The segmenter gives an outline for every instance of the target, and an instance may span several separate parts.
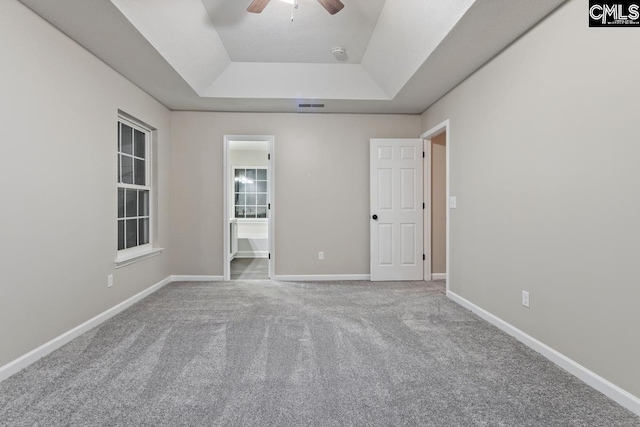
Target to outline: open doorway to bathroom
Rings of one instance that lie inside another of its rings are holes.
[[[273,274],[273,198],[274,187],[273,152],[274,138],[270,136],[225,136],[225,198],[225,249],[224,272],[225,280],[268,280]]]

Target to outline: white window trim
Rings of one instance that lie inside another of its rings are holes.
[[[269,185],[270,179],[268,166],[238,166],[232,165],[232,179],[236,178],[235,177],[236,169],[262,169],[267,171],[267,207],[270,203],[269,189]],[[267,223],[269,218],[235,218],[235,202],[231,204],[233,208],[231,218],[236,220],[240,223]],[[267,209],[267,215],[269,215],[269,209]],[[235,189],[232,193],[234,195],[235,193]]]
[[[116,269],[129,265],[133,264],[138,262],[161,254],[164,248],[151,248],[151,247],[141,252],[136,254],[131,253],[126,255],[118,256],[114,263]],[[130,249],[135,249],[134,247]]]
[[[165,248],[153,248],[153,233],[154,221],[153,202],[152,173],[153,166],[152,157],[152,129],[149,127],[129,117],[119,114],[117,119],[118,123],[123,123],[139,131],[144,132],[146,136],[145,147],[146,158],[145,159],[145,181],[147,185],[124,184],[120,182],[120,177],[117,177],[116,188],[120,188],[141,190],[145,190],[149,192],[149,243],[116,251],[115,268],[120,268],[159,255]],[[119,219],[116,214],[116,226]],[[118,140],[121,135],[118,134]]]

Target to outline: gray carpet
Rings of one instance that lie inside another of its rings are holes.
[[[230,266],[230,280],[266,280],[269,278],[268,273],[268,259],[250,258],[236,258],[231,261]]]
[[[267,282],[173,283],[0,384],[0,425],[13,426],[465,426],[640,426],[640,419],[560,369],[520,343],[445,298],[442,283],[283,283]]]

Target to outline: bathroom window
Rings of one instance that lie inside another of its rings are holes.
[[[267,218],[268,204],[268,176],[266,167],[234,167],[234,194],[235,218]]]

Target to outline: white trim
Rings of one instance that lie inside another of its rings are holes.
[[[268,251],[237,251],[234,257],[236,259],[242,259],[257,258],[264,259],[268,258]]]
[[[268,278],[271,278],[275,276],[275,259],[276,255],[275,236],[276,236],[275,231],[276,206],[275,200],[276,190],[276,173],[275,160],[276,156],[275,149],[275,137],[271,136],[269,140],[268,180],[269,189],[268,190],[268,203],[270,204],[270,208],[268,211],[268,246],[269,252],[267,255],[269,259],[268,264]]]
[[[432,273],[431,276],[431,280],[446,280],[447,278],[447,273]]]
[[[219,282],[224,280],[222,276],[189,275],[171,275],[171,282]]]
[[[116,192],[121,188],[142,191],[148,191],[149,196],[148,203],[148,215],[140,215],[139,210],[136,217],[127,217],[125,212],[125,217],[120,219],[116,213],[116,227],[118,227],[120,221],[144,219],[148,219],[149,223],[149,239],[148,243],[141,245],[137,245],[131,248],[117,249],[116,255],[115,268],[123,267],[156,255],[149,249],[153,247],[154,239],[154,235],[155,219],[156,213],[153,207],[155,203],[155,187],[153,183],[154,176],[153,171],[156,166],[154,162],[153,136],[154,128],[126,113],[118,109],[118,145],[116,153],[119,163],[120,155],[129,156],[132,158],[132,163],[136,159],[143,161],[145,166],[145,185],[133,184],[128,184],[121,181],[123,169],[120,167],[120,174],[117,178]],[[134,155],[135,147],[135,141],[132,134],[132,154],[128,154],[121,150],[122,128],[122,124],[145,134],[145,159]],[[152,255],[145,256],[147,253]],[[143,255],[139,255],[142,251]]]
[[[229,188],[230,184],[229,180],[230,172],[228,155],[229,157],[229,144],[230,138],[226,134],[223,139],[223,211],[224,225],[223,234],[223,280],[230,280],[230,263],[233,258],[231,252],[229,226],[231,219],[229,201],[230,203],[230,195]]]
[[[467,300],[453,292],[447,290],[447,297],[462,306],[470,310],[481,318],[492,324],[540,354],[557,365],[622,406],[634,413],[640,416],[640,399],[598,375],[564,355],[520,330],[512,325]]]
[[[425,259],[423,262],[423,280],[427,281],[431,277],[432,265],[432,189],[432,144],[430,139],[423,139],[423,151],[425,154],[423,158],[423,201],[425,208],[423,211],[423,252],[425,255]]]
[[[0,368],[0,382],[11,376],[78,337],[84,333],[97,326],[119,313],[128,308],[137,302],[171,282],[173,276],[170,276],[98,315],[66,332]]]
[[[116,269],[129,265],[133,264],[138,262],[161,254],[164,248],[153,248],[153,249],[142,252],[121,257],[118,258],[114,261]]]
[[[449,202],[451,194],[450,182],[451,170],[450,166],[451,162],[450,150],[451,144],[450,120],[448,119],[425,132],[420,137],[424,139],[429,139],[438,134],[446,132],[445,140],[446,148],[446,201],[447,205],[446,212],[446,269],[447,275],[451,272],[450,262],[451,258],[450,230],[451,218],[451,210],[449,207]],[[451,280],[447,276],[446,287],[447,292],[449,292]]]
[[[348,274],[346,275],[275,275],[271,280],[278,281],[370,281],[370,275],[368,274],[356,275],[358,274]]]

